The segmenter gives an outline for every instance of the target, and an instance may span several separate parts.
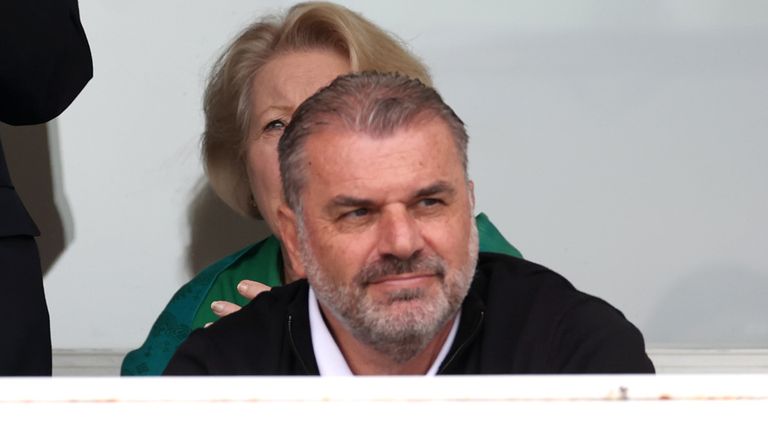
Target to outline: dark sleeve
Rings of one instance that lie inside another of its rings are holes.
[[[80,21],[77,0],[1,0],[0,5],[0,121],[15,125],[43,123],[56,117],[72,102],[92,76],[92,61],[88,42]]]
[[[645,351],[645,345],[642,335],[638,329],[624,317],[622,313],[605,302],[596,298],[590,298],[582,301],[572,307],[563,315],[553,339],[553,350],[550,360],[561,373],[655,373],[654,366]]]
[[[197,329],[191,333],[189,337],[181,345],[173,356],[163,372],[163,375],[176,376],[185,376],[210,375],[211,371],[206,363],[208,357],[209,347],[209,342],[204,333],[204,329]]]

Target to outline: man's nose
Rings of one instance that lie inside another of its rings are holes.
[[[420,252],[424,246],[424,240],[418,223],[405,207],[384,210],[380,223],[379,253],[382,255],[388,255],[403,259],[409,258]]]

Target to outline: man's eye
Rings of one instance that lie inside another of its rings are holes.
[[[439,204],[442,202],[438,199],[432,198],[424,198],[426,199],[422,199],[419,203],[422,207],[431,207]]]
[[[268,122],[264,128],[264,131],[268,132],[269,131],[275,131],[284,129],[286,127],[286,123],[283,120],[277,119],[269,122]]]
[[[360,218],[366,216],[370,213],[368,209],[364,208],[360,208],[353,210],[344,214],[344,217],[349,218]]]

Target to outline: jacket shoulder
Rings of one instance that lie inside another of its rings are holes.
[[[557,308],[567,307],[571,304],[592,297],[577,290],[566,278],[544,266],[519,258],[502,254],[492,253],[480,253],[473,287],[485,301],[487,306],[494,306],[496,297],[500,299],[498,303],[503,304],[508,301],[523,302],[531,306],[536,305]]]
[[[578,290],[564,277],[546,267],[517,258],[494,254],[481,254],[475,286],[485,308],[485,342],[495,347],[495,354],[506,363],[502,368],[514,363],[520,371],[546,373],[653,372],[653,367],[645,352],[645,346],[641,333],[618,309],[601,299]]]

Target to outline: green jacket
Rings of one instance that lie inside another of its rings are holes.
[[[257,281],[270,286],[281,286],[282,262],[280,244],[273,235],[266,239],[243,249],[210,265],[177,291],[156,321],[143,345],[127,354],[122,364],[121,375],[161,375],[177,348],[193,330],[219,318],[210,310],[210,305],[213,301],[224,300],[243,306],[249,302],[236,291],[237,284],[244,279]],[[522,257],[519,251],[507,241],[485,215],[481,213],[476,218],[481,252],[493,252]]]

